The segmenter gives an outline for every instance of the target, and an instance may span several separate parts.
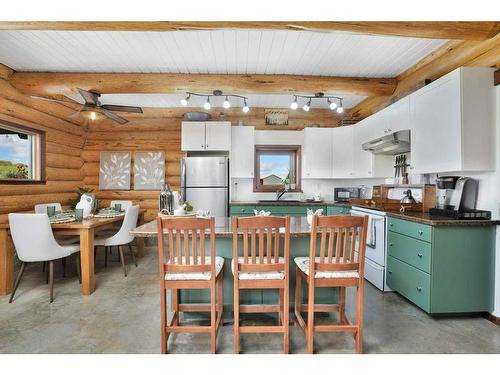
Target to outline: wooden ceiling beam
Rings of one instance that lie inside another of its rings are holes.
[[[332,21],[316,22],[293,21],[285,22],[267,22],[263,21],[247,22],[240,21],[234,22],[172,22],[168,21],[152,22],[30,22],[5,22],[0,22],[0,30],[60,30],[83,31],[177,31],[200,30],[237,29],[282,30],[292,30],[320,32],[345,31],[366,34],[439,39],[468,40],[484,40],[495,36],[500,30],[500,22],[431,22],[427,21],[415,22],[403,22],[397,21],[381,22],[377,21],[369,22],[362,21],[354,22],[336,22]]]
[[[12,75],[14,72],[14,70],[5,65],[4,65],[0,63],[0,79],[9,79]]]
[[[322,92],[326,94],[351,94],[363,96],[376,96],[391,95],[396,88],[396,80],[391,78],[373,78],[285,75],[234,75],[198,74],[142,73],[39,73],[33,72],[27,73],[19,72],[13,74],[10,80],[12,85],[25,94],[48,96],[76,92],[76,87],[88,90],[94,90],[100,93],[183,93],[187,91],[193,91],[203,93],[210,93],[216,89],[235,94],[248,94],[252,93],[267,94],[313,94],[317,92]]]
[[[432,54],[423,59],[418,63],[396,77],[398,82],[397,87],[393,94],[386,96],[374,96],[366,99],[348,111],[347,117],[362,119],[387,106],[396,100],[413,92],[426,80],[435,80],[448,73],[462,66],[495,67],[500,68],[500,34],[497,34],[495,37],[481,42],[471,41],[458,42],[454,41],[449,42],[436,51]]]

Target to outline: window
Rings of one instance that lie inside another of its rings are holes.
[[[296,192],[301,191],[300,181],[301,151],[301,146],[297,145],[259,145],[255,147],[255,157],[254,192],[267,192],[274,191],[285,188],[289,191]]]
[[[0,120],[0,183],[41,183],[45,182],[45,168],[44,164],[45,156],[45,133],[41,131],[25,127],[11,122]]]

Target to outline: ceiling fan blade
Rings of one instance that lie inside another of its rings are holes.
[[[82,97],[83,97],[86,103],[86,104],[97,105],[98,103],[98,99],[99,95],[95,93],[78,88],[77,89]]]
[[[143,111],[141,107],[130,106],[114,105],[101,105],[100,107],[107,110],[114,111],[128,112],[135,113],[143,113]]]
[[[108,110],[100,107],[98,107],[99,111],[107,117],[122,125],[128,123],[128,120],[120,116],[119,116]]]

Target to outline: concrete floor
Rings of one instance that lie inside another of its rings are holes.
[[[92,296],[82,297],[73,264],[68,264],[68,276],[62,279],[60,263],[56,268],[55,301],[49,305],[48,287],[40,264],[32,264],[27,268],[13,304],[8,304],[8,297],[0,297],[0,353],[159,353],[159,303],[157,273],[157,258],[155,248],[150,248],[145,258],[139,260],[139,267],[135,268],[128,257],[129,275],[125,278],[115,253],[111,264],[105,270],[102,249],[98,255],[95,280],[97,290]],[[367,282],[365,296],[364,352],[369,353],[500,353],[500,328],[482,317],[452,318],[433,318],[394,293],[381,293]],[[282,336],[277,334],[257,335],[241,335],[241,350],[245,353],[280,353],[282,349]],[[354,342],[351,335],[334,333],[315,334],[315,352],[320,353],[354,353]],[[169,341],[169,351],[175,353],[209,353],[209,337],[203,334],[175,334]],[[233,327],[230,321],[221,329],[218,339],[218,353],[233,353]],[[305,349],[305,340],[301,331],[297,327],[291,326],[290,353],[303,353]],[[348,316],[354,320],[354,293],[348,293]],[[248,325],[256,322],[251,319],[247,319]]]

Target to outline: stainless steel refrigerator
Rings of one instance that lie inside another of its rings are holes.
[[[192,204],[195,211],[200,209],[205,210],[210,210],[211,216],[220,217],[224,217],[229,216],[229,168],[228,157],[224,156],[188,156],[181,159],[181,191],[183,199],[188,201]]]

